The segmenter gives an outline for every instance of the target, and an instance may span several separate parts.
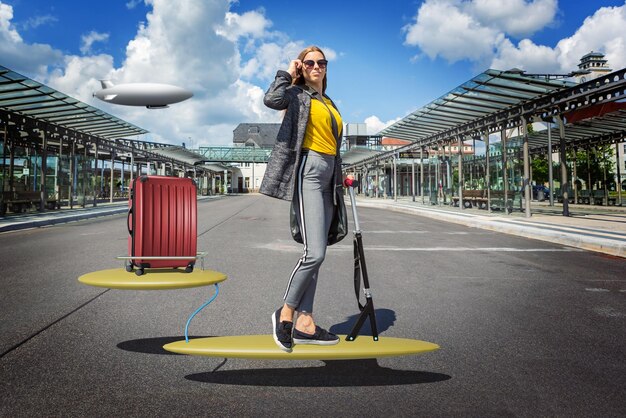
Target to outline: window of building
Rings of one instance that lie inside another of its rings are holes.
[[[248,129],[248,133],[251,134],[258,134],[259,132],[259,127],[257,126],[250,126]]]

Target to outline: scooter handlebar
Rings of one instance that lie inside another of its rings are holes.
[[[343,183],[346,188],[352,187],[354,188],[358,187],[359,183],[356,179],[348,178],[346,178]]]

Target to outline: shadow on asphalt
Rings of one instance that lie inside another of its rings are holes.
[[[121,342],[116,346],[123,350],[133,352],[148,354],[171,355],[180,355],[180,354],[169,352],[163,349],[163,345],[179,341],[184,340],[185,336],[169,336],[165,337],[161,337],[138,339]],[[189,336],[189,339],[214,337],[212,336]]]
[[[376,322],[378,333],[381,334],[393,326],[396,319],[395,311],[384,308],[375,309]],[[360,314],[356,314],[347,318],[344,322],[334,325],[329,328],[329,332],[336,334],[343,334],[348,335],[352,330],[353,325],[356,323]],[[358,334],[359,335],[371,336],[372,334],[371,325],[369,319],[366,320]]]
[[[256,386],[299,387],[345,387],[403,385],[429,383],[433,383],[452,379],[449,375],[433,372],[396,370],[379,366],[376,359],[368,359],[366,360],[346,360],[324,361],[325,365],[321,367],[258,369],[218,371],[200,373],[184,376],[189,380],[204,383]]]

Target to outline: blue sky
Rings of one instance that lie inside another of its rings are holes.
[[[626,66],[626,3],[622,1],[493,0],[357,1],[321,1],[291,4],[279,1],[182,0],[178,1],[155,0],[87,1],[0,0],[0,64],[22,73],[151,131],[144,139],[173,143],[190,142],[194,145],[226,145],[232,142],[232,130],[240,122],[278,122],[281,115],[262,106],[262,97],[277,69],[282,68],[304,47],[313,44],[323,47],[330,59],[328,94],[338,103],[345,123],[367,123],[371,134],[424,105],[486,69],[522,68],[532,72],[570,72],[582,56],[592,50],[604,52],[614,70]],[[161,111],[110,105],[91,97],[102,77],[117,82],[165,82],[193,90],[194,98]]]

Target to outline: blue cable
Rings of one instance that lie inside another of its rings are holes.
[[[214,295],[205,303],[200,307],[191,315],[187,321],[185,328],[184,335],[185,333],[185,339],[187,343],[189,342],[188,333],[188,328],[191,321],[199,312],[207,306],[213,301],[215,300],[219,293],[219,288],[218,284],[214,284],[216,290]]]

